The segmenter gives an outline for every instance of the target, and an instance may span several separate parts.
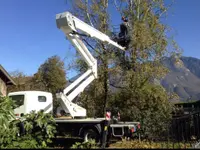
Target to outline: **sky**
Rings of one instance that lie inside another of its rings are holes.
[[[57,55],[64,59],[65,64],[69,64],[74,58],[75,52],[70,43],[66,39],[63,32],[56,27],[56,14],[61,12],[68,11],[68,4],[67,0],[0,0],[0,63],[8,72],[16,71],[17,70],[22,72],[27,75],[32,75],[37,72],[39,66],[43,63],[50,57],[54,55]],[[183,55],[200,58],[200,53],[198,52],[200,49],[200,8],[199,10],[200,0],[176,0],[169,12],[168,17],[165,21],[173,30],[176,42],[183,50]],[[114,10],[110,10],[111,16],[114,24],[119,24],[118,20],[121,20],[116,14]],[[73,72],[69,72],[69,76],[74,76]],[[167,3],[170,0],[166,0]]]

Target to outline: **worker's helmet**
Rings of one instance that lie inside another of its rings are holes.
[[[126,20],[126,19],[123,15],[121,19],[124,21]]]
[[[126,17],[122,16],[121,20],[122,18],[122,21],[127,22],[128,22],[128,19]]]

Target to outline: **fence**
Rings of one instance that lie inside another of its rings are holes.
[[[173,118],[172,123],[170,129],[172,138],[175,140],[180,141],[184,141],[199,140],[200,138],[200,128],[199,130],[200,122],[200,112],[194,112],[196,113],[188,114],[188,115],[176,118]]]
[[[200,139],[200,111],[197,112],[191,113],[190,114],[179,117],[173,118],[169,127],[169,129],[166,137],[167,137],[168,142],[173,144],[174,146],[175,142],[179,146],[181,147],[181,143],[185,149],[187,144],[191,145],[189,146],[195,148],[195,144],[197,146],[199,142],[198,142]]]

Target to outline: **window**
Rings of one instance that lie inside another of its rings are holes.
[[[24,105],[24,95],[13,95],[8,97],[10,98],[14,101],[15,107],[16,108],[20,107],[20,106]]]
[[[46,97],[44,96],[38,96],[38,101],[41,102],[46,102]]]

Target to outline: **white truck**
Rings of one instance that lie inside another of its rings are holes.
[[[112,40],[106,35],[87,24],[71,14],[70,12],[64,12],[56,15],[56,23],[58,28],[62,30],[69,41],[73,44],[76,49],[84,59],[88,66],[88,70],[71,84],[62,91],[56,94],[56,97],[59,101],[61,106],[65,112],[71,116],[69,117],[62,117],[54,118],[58,126],[58,135],[63,135],[69,133],[73,136],[77,136],[83,138],[86,142],[90,138],[95,139],[105,145],[106,141],[108,141],[108,136],[121,137],[126,136],[140,128],[140,122],[120,122],[116,118],[114,123],[110,111],[104,112],[106,113],[105,117],[99,118],[88,118],[87,116],[86,109],[72,102],[93,80],[97,78],[97,60],[92,56],[90,52],[82,41],[80,36],[87,36],[93,38],[102,42],[113,46],[121,50],[126,49],[120,45]],[[23,114],[29,113],[34,110],[36,111],[42,110],[46,113],[53,113],[53,97],[51,93],[42,91],[19,91],[17,92],[12,92],[8,94],[11,99],[16,102],[17,106],[14,110],[16,117],[19,117]],[[106,130],[105,126],[107,126],[109,130]]]

